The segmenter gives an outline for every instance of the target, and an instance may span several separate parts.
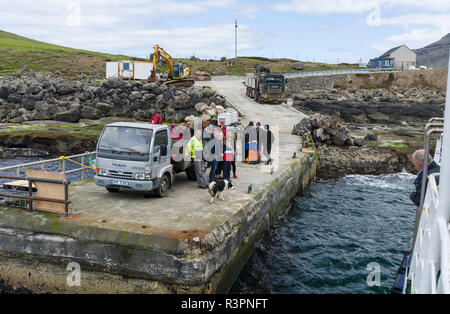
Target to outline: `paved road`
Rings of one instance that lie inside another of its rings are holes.
[[[237,173],[239,178],[233,181],[236,185],[236,189],[225,194],[226,201],[217,201],[215,205],[209,206],[210,197],[207,191],[198,189],[196,183],[187,180],[185,174],[178,174],[175,183],[167,198],[160,198],[145,199],[142,195],[135,193],[124,193],[112,194],[90,182],[75,184],[71,185],[71,211],[76,214],[60,219],[77,223],[143,233],[156,233],[179,238],[199,236],[203,237],[218,225],[228,220],[241,208],[244,203],[254,196],[246,192],[250,183],[255,191],[262,189],[290,164],[295,151],[298,157],[299,136],[290,135],[293,125],[305,116],[301,113],[282,105],[259,104],[245,96],[244,86],[241,81],[204,82],[212,86],[240,111],[245,114],[244,123],[250,120],[259,121],[263,124],[270,124],[273,128],[280,127],[280,133],[275,133],[276,141],[272,147],[273,165],[267,166],[263,163],[256,165],[250,165],[237,161]],[[238,156],[242,156],[242,148],[238,145]]]
[[[280,132],[286,134],[290,134],[294,125],[307,116],[285,104],[278,105],[268,104],[260,104],[245,95],[245,87],[242,80],[228,80],[226,81],[195,82],[197,86],[207,85],[212,87],[217,90],[219,94],[223,95],[240,113],[244,115],[243,121],[246,125],[250,120],[255,122],[260,121],[263,125],[268,124],[272,127],[279,127]]]

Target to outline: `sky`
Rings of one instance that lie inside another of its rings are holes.
[[[147,57],[157,43],[174,57],[190,57],[194,55],[201,58],[216,59],[223,57],[232,58],[235,54],[235,19],[238,23],[237,34],[238,56],[257,56],[332,63],[351,63],[366,62],[393,47],[404,44],[413,49],[421,48],[441,38],[450,32],[450,0],[242,0],[81,0],[14,0],[0,0],[0,29],[37,40],[75,48],[138,57]]]

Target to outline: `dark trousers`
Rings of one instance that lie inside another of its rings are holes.
[[[218,175],[220,175],[221,174],[223,169],[224,161],[218,161],[218,162],[215,174]]]
[[[236,175],[236,162],[234,158],[232,162],[232,167],[233,175]]]
[[[230,161],[226,161],[224,162],[223,163],[223,178],[228,180],[230,179],[230,175],[232,164],[232,162]]]

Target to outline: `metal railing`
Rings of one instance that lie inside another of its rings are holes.
[[[411,257],[411,264],[409,270],[407,280],[411,280],[411,292],[414,294],[419,293],[424,294],[443,293],[447,294],[450,293],[449,276],[449,264],[448,255],[450,251],[450,235],[448,223],[445,218],[439,216],[439,193],[436,181],[440,174],[433,174],[429,176],[429,182],[423,208],[423,212],[421,216],[413,253]],[[408,287],[406,282],[403,289]]]
[[[284,73],[284,76],[288,78],[304,77],[321,76],[341,75],[348,74],[365,74],[385,72],[394,72],[401,71],[403,70],[398,68],[388,69],[368,69],[362,68],[360,69],[352,69],[332,70],[314,71],[296,72],[288,73]]]
[[[69,174],[79,172],[81,172],[81,180],[85,180],[85,172],[90,169],[87,167],[82,167],[75,169],[70,170],[66,170],[67,159],[55,158],[51,159],[44,160],[28,163],[11,166],[0,168],[0,172],[12,170],[16,169],[16,174],[18,178],[20,175],[20,170],[29,167],[33,166],[40,165],[43,170],[45,165],[46,164],[57,162],[61,162],[62,170],[60,173]],[[81,164],[85,164],[85,162],[88,156],[95,155],[95,152],[89,152],[85,153],[76,155],[68,156],[69,159],[81,158]]]
[[[64,204],[65,210],[65,215],[68,215],[68,205],[71,203],[69,199],[69,190],[70,180],[58,180],[39,178],[34,178],[26,176],[21,176],[21,170],[29,168],[33,166],[40,166],[44,170],[46,164],[58,162],[60,163],[59,173],[66,174],[81,172],[81,180],[85,180],[85,172],[90,169],[88,166],[84,166],[85,162],[90,156],[95,154],[95,152],[87,152],[87,153],[69,156],[64,158],[58,158],[43,160],[0,168],[0,172],[16,170],[16,176],[6,175],[0,175],[0,179],[7,179],[28,181],[28,194],[21,194],[0,193],[0,197],[4,197],[14,199],[21,199],[26,201],[29,211],[33,211],[33,201],[43,201]],[[39,197],[33,195],[33,182],[40,182],[56,184],[64,184],[64,200]],[[80,158],[81,162],[76,164],[81,164],[82,166],[67,171],[67,162],[71,161],[66,159],[74,159],[76,158]]]
[[[425,146],[429,145],[428,141],[430,135],[440,129],[442,133],[441,139],[437,143],[438,147],[436,149],[439,153],[439,157],[441,161],[440,170],[440,174],[433,174],[429,176],[427,191],[423,198],[423,206],[418,209],[421,213],[418,226],[415,231],[415,237],[411,254],[411,262],[404,288],[408,287],[410,281],[411,293],[450,293],[449,273],[450,235],[449,227],[450,215],[450,96],[450,84],[447,84],[447,95],[444,113],[444,119],[436,119],[430,120],[425,137]],[[428,149],[425,155],[424,169],[423,176],[426,182]],[[439,188],[435,182],[439,176]],[[450,60],[449,62],[449,76],[450,74]],[[443,127],[439,126],[443,122]]]
[[[361,68],[357,69],[352,69],[330,70],[304,71],[298,72],[294,72],[282,73],[287,78],[307,77],[320,76],[342,75],[347,74],[366,74],[373,73],[392,72],[396,72],[405,70],[400,68],[384,69],[376,69]],[[223,76],[212,76],[211,79],[213,81],[218,81],[239,80],[245,80],[245,76],[229,75],[225,75]]]
[[[24,194],[23,195],[6,193],[0,193],[0,197],[4,197],[16,199],[22,199],[27,201],[28,203],[27,205],[30,212],[33,212],[34,209],[33,204],[34,201],[42,201],[56,203],[64,204],[65,207],[64,210],[66,217],[68,214],[68,206],[71,202],[69,200],[69,191],[68,187],[71,181],[65,180],[57,180],[40,178],[24,177],[1,175],[0,174],[0,178],[5,179],[21,180],[28,181],[28,195]],[[39,182],[55,184],[64,184],[64,200],[50,198],[46,198],[33,195],[33,182]]]

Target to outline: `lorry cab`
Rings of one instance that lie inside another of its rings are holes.
[[[96,165],[98,169],[98,173],[94,179],[96,185],[104,187],[111,193],[118,192],[120,189],[125,190],[144,191],[147,196],[150,192],[154,192],[161,197],[166,196],[168,191],[174,180],[174,174],[172,170],[171,159],[171,136],[168,127],[163,125],[155,125],[136,123],[128,123],[121,122],[109,124],[104,128],[97,145],[96,154],[97,154]]]

